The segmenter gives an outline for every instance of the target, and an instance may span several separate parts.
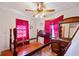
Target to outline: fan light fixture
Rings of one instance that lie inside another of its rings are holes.
[[[42,17],[46,17],[45,12],[54,12],[56,10],[54,9],[46,9],[44,3],[42,2],[37,2],[37,9],[35,10],[25,9],[25,11],[28,11],[35,12],[37,13],[32,16],[34,17],[38,17],[38,16]]]

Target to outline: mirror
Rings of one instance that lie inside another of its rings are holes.
[[[79,23],[66,23],[68,24],[63,24],[59,25],[61,26],[61,37],[64,38],[72,38],[72,37],[77,29],[79,25]]]
[[[67,39],[71,39],[79,26],[79,17],[69,17],[71,18],[67,18],[63,20],[60,24],[59,33],[59,37],[62,38]]]

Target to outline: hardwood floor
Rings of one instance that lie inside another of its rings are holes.
[[[23,54],[23,50],[26,49],[25,53],[26,51],[28,54],[28,52],[33,50],[34,49],[35,49],[40,46],[42,46],[42,44],[40,43],[35,42],[37,43],[32,43],[28,45],[28,47],[26,47],[26,45],[22,47],[18,47],[17,50],[19,52],[21,52],[17,55],[22,55]],[[33,56],[57,56],[57,54],[51,51],[49,47],[50,46],[48,46],[44,48],[40,51],[35,53]],[[6,50],[2,52],[1,56],[13,56],[13,52],[9,50]],[[28,48],[29,46],[31,48]],[[39,52],[40,52],[40,53],[39,54]]]
[[[1,52],[1,56],[13,56],[13,55],[12,51],[8,50],[4,50],[6,51]]]

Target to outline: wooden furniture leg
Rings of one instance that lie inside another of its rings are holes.
[[[10,45],[9,43],[10,51],[12,51],[12,45],[11,47],[12,41],[12,29],[10,29],[10,42],[9,40]]]
[[[16,45],[17,44],[16,41],[17,32],[15,27],[13,30],[14,34],[13,32],[14,36],[14,47],[13,56],[17,56]]]

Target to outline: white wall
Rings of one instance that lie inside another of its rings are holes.
[[[77,6],[75,7],[63,10],[54,14],[54,17],[61,16],[59,15],[64,15],[64,18],[66,18],[75,16],[79,16],[79,12],[77,11],[79,11],[79,7]],[[53,17],[53,16],[52,15],[52,17]]]
[[[9,49],[9,35],[10,31],[9,33],[10,28],[14,28],[16,23],[15,24],[16,18],[17,18],[25,20],[27,19],[28,20],[30,25],[29,26],[31,26],[32,24],[33,28],[29,30],[30,34],[29,32],[30,37],[35,37],[35,24],[33,20],[35,20],[33,18],[29,17],[26,16],[26,15],[14,12],[10,10],[5,9],[1,9],[0,7],[0,51],[2,51],[8,49]],[[29,28],[30,28],[31,27],[29,27]]]

